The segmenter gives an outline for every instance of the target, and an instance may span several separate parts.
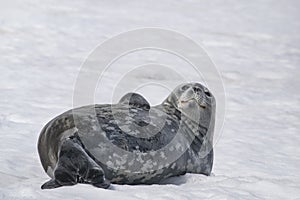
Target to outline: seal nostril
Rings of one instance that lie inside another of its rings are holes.
[[[199,93],[201,90],[199,87],[193,87],[194,92]]]

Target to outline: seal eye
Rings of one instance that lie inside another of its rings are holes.
[[[204,92],[206,96],[211,97],[211,93],[207,90],[204,91]]]
[[[187,85],[183,85],[185,86],[182,86],[181,90],[185,91],[186,90],[190,87]]]

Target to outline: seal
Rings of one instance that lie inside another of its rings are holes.
[[[43,168],[51,179],[42,185],[41,189],[48,189],[80,183],[85,183],[101,188],[109,188],[110,183],[121,184],[157,184],[166,178],[192,173],[210,175],[213,164],[213,152],[212,143],[215,120],[216,101],[213,95],[206,87],[199,83],[185,83],[176,87],[166,99],[159,105],[151,106],[144,97],[136,93],[129,93],[122,97],[117,104],[100,104],[84,106],[70,110],[58,116],[45,125],[40,134],[38,141],[38,151]]]

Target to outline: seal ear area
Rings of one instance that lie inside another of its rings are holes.
[[[134,107],[141,108],[146,110],[150,110],[150,105],[148,101],[141,95],[137,93],[128,93],[122,97],[119,101],[118,104],[122,104],[127,105]]]

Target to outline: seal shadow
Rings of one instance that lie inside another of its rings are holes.
[[[147,186],[162,185],[174,185],[179,186],[183,184],[187,183],[188,176],[187,178],[185,175],[181,175],[181,176],[170,177],[160,182],[161,183],[146,184],[130,185],[124,184],[118,185],[120,184],[111,184],[108,189],[111,190],[115,190],[115,191],[119,190],[119,186],[132,186],[130,187],[139,186]]]
[[[163,180],[158,184],[160,185],[177,185],[177,186],[187,183],[187,176],[183,175],[179,176],[177,176],[166,178],[168,179]]]
[[[179,176],[170,177],[166,179],[161,181],[160,185],[165,185],[169,184],[173,185],[177,185],[177,186],[190,183],[206,181],[209,177],[215,177],[215,175],[216,174],[212,173],[208,176],[202,174],[186,173],[186,174]]]

